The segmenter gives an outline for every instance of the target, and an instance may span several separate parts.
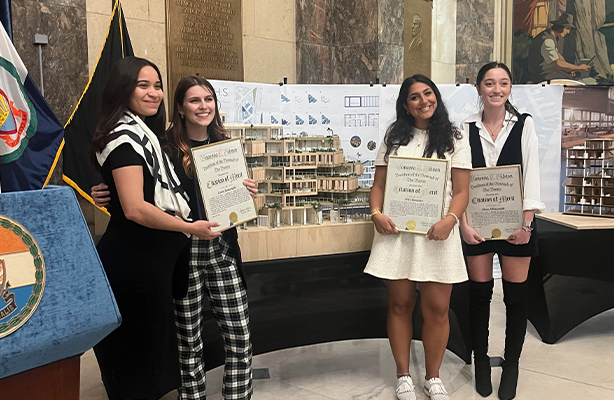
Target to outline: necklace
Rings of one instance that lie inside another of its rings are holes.
[[[499,132],[502,129],[503,121],[504,120],[496,121],[495,125],[495,129],[493,129],[492,125],[487,124],[486,122],[482,120],[483,125],[487,131],[490,135],[492,139],[495,139]],[[500,130],[495,130],[497,128]]]

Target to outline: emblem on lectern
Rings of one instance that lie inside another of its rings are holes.
[[[33,314],[41,300],[45,282],[45,272],[44,261],[39,246],[28,231],[20,224],[0,214],[0,339],[20,328]]]

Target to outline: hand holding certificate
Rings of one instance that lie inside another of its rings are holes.
[[[222,231],[257,218],[257,214],[252,197],[242,182],[248,177],[246,164],[240,139],[233,139],[193,148],[191,154],[207,217],[210,222],[218,222],[221,226],[210,229],[215,232]]]
[[[426,234],[433,225],[442,219],[443,215],[445,194],[448,170],[448,161],[439,159],[411,158],[406,157],[390,156],[388,164],[384,200],[383,211],[396,225],[400,232],[409,232]]]
[[[484,240],[505,240],[515,231],[522,226],[523,218],[523,194],[520,165],[515,165],[498,167],[473,169],[471,173],[469,191],[469,202],[466,212],[467,224],[475,230]]]

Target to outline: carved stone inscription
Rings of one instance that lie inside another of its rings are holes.
[[[198,74],[208,79],[218,79],[243,81],[241,0],[167,0],[167,57],[170,87],[166,90],[171,96],[179,80],[185,76]]]

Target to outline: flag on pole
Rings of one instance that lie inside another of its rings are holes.
[[[89,154],[96,123],[97,114],[103,89],[110,75],[112,68],[119,59],[134,55],[119,0],[116,0],[109,24],[106,39],[93,72],[79,102],[65,126],[65,139],[63,165],[63,179],[85,198],[94,204],[93,200],[90,196],[91,187],[102,182],[102,177],[90,163]]]
[[[62,148],[63,130],[61,124],[32,81],[25,66],[16,51],[5,29],[0,29],[0,191],[7,192],[24,190],[41,189],[48,183]]]

